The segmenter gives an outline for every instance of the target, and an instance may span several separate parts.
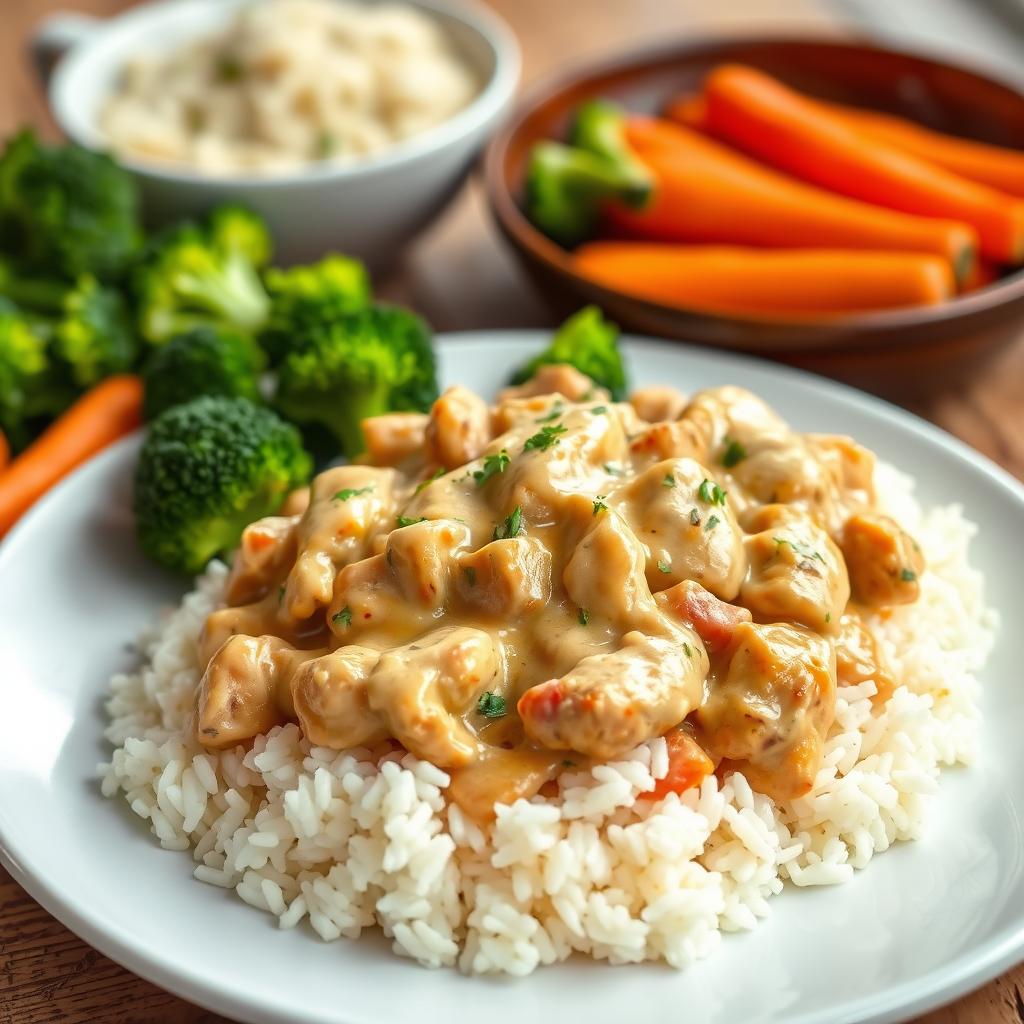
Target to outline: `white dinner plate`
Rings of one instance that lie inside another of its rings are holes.
[[[970,559],[987,574],[988,598],[1003,614],[1003,627],[984,676],[984,716],[980,764],[969,770],[946,771],[924,840],[890,849],[844,887],[783,892],[768,920],[752,933],[727,936],[717,953],[683,973],[653,964],[614,967],[577,960],[541,970],[524,980],[464,977],[451,970],[429,971],[390,954],[382,936],[325,944],[305,927],[286,932],[229,893],[193,881],[191,857],[163,850],[123,802],[100,797],[95,765],[110,754],[101,737],[105,680],[133,663],[129,643],[141,626],[182,593],[185,585],[150,566],[135,549],[130,512],[130,484],[138,441],[125,441],[94,459],[40,502],[0,547],[0,844],[6,868],[48,910],[98,949],[141,975],[193,1001],[245,1021],[297,1024],[515,1024],[581,1020],[589,1024],[846,1024],[903,1020],[958,995],[1024,959],[1024,682],[1024,632],[1019,623],[1024,489],[976,453],[925,423],[868,396],[786,368],[661,342],[633,340],[626,347],[634,384],[670,383],[685,390],[737,382],[758,392],[799,429],[848,433],[917,477],[923,503],[961,502],[980,528]],[[543,344],[546,332],[471,332],[440,339],[443,379],[493,394],[513,365]]]

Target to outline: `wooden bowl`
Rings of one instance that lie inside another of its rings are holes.
[[[965,68],[863,42],[830,42],[796,38],[679,41],[578,68],[541,84],[526,97],[487,149],[484,170],[490,207],[502,231],[553,310],[563,316],[587,302],[596,303],[625,329],[751,353],[811,369],[881,393],[904,397],[960,382],[985,359],[1016,338],[1024,327],[1024,272],[1016,272],[986,287],[939,305],[852,315],[815,322],[723,316],[675,308],[623,294],[587,280],[572,269],[568,253],[530,224],[520,207],[525,166],[533,143],[545,138],[564,138],[570,116],[582,101],[599,96],[613,98],[632,110],[654,112],[678,92],[696,91],[707,71],[725,60],[753,65],[810,94],[899,114],[938,130],[1011,147],[1024,148],[1024,96],[1018,90]]]

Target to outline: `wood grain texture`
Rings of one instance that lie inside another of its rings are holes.
[[[43,910],[0,869],[0,1024],[213,1024],[226,1019],[193,1006],[140,979],[93,950]],[[524,49],[526,82],[575,59],[664,37],[665,33],[796,28],[838,32],[826,0],[788,0],[767,5],[758,0],[730,0],[729,4],[687,0],[491,0],[517,31]],[[414,305],[440,330],[547,325],[548,316],[502,247],[488,217],[478,183],[472,180],[433,229],[408,252],[400,268],[379,288],[387,297]],[[951,431],[1017,475],[1024,478],[1024,336],[1021,343],[984,369],[968,386],[918,405],[914,410]],[[25,56],[25,45],[33,26],[50,11],[71,6],[66,0],[0,0],[0,138],[26,122],[52,137],[56,132]],[[1019,968],[964,999],[919,1020],[916,1024],[1024,1024],[1024,968]],[[75,9],[104,15],[126,6],[124,0],[74,0]]]

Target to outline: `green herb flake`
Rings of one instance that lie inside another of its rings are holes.
[[[493,534],[493,540],[510,539],[521,535],[525,533],[525,527],[523,523],[522,506],[516,506],[510,514],[502,523],[495,527]]]
[[[278,588],[277,600],[278,606],[281,606],[285,597],[286,589],[285,585],[280,585]]]
[[[603,405],[599,405],[591,408],[590,412],[595,415],[607,414],[608,410],[607,406]]]
[[[333,500],[344,502],[354,497],[364,495],[370,493],[376,488],[372,484],[365,487],[357,489],[350,488],[342,489],[334,494]]]
[[[689,518],[690,523],[694,526],[699,526],[701,522],[701,518],[697,508],[695,507],[690,509]]]
[[[579,610],[577,618],[580,625],[587,626],[589,622],[590,614],[587,609],[581,608]]]
[[[216,74],[218,81],[226,83],[238,81],[244,77],[244,69],[240,60],[233,55],[225,53],[220,55],[216,63]]]
[[[444,475],[445,475],[445,470],[443,467],[439,467],[431,476],[419,483],[415,490],[415,494],[419,494],[432,483]]]
[[[571,768],[576,766],[576,762],[569,759],[565,759],[561,761],[562,768]]]
[[[733,468],[740,462],[747,457],[747,451],[744,445],[739,441],[726,437],[724,440],[725,448],[720,461],[725,468]]]
[[[507,703],[504,697],[491,691],[486,691],[479,697],[476,707],[477,713],[489,719],[501,718],[507,714]]]
[[[669,488],[674,488],[676,485],[676,479],[674,475],[669,473],[663,477],[662,486]]]
[[[782,537],[774,536],[773,540],[777,547],[788,546],[797,554],[804,558],[816,560],[824,564],[825,560],[821,553],[804,542],[800,541],[795,541]]]
[[[625,475],[623,469],[613,463],[605,463],[603,466],[604,471],[608,474],[615,477],[622,477]]]
[[[901,581],[911,583],[917,581],[918,577],[917,573],[908,568],[904,567],[900,573],[900,577]]]
[[[720,486],[709,479],[705,478],[698,489],[698,495],[702,501],[712,505],[725,505],[727,492],[723,491]]]
[[[321,159],[328,158],[336,152],[338,144],[337,136],[333,133],[328,131],[322,131],[317,139],[315,146],[315,155]]]
[[[657,565],[659,572],[666,574],[670,574],[672,570],[670,562],[663,560],[658,560]]]
[[[606,496],[604,495],[598,495],[593,501],[593,515],[596,516],[600,513],[609,511],[609,507],[604,500]]]
[[[831,612],[827,612],[824,618],[825,623],[827,624],[831,622],[832,618]]]
[[[684,653],[688,658],[692,658],[693,654],[693,649],[688,643],[684,641],[682,645]]]
[[[396,519],[398,528],[402,528],[422,522],[427,521],[427,517],[413,518],[399,515]]]
[[[510,456],[506,449],[502,449],[499,453],[486,456],[484,460],[483,467],[472,474],[478,488],[483,486],[494,476],[504,473],[510,465]]]
[[[470,587],[475,587],[477,578],[475,566],[466,566],[462,568]]]
[[[350,607],[347,605],[332,617],[332,622],[336,625],[343,625],[347,628],[351,626],[352,620],[352,612]]]
[[[536,434],[527,439],[524,445],[523,451],[535,450],[544,451],[558,443],[559,435],[567,432],[567,428],[559,424],[553,424],[544,427]]]
[[[712,530],[721,522],[720,518],[716,515],[712,514],[707,521],[704,528],[705,532]]]
[[[550,423],[559,418],[564,413],[564,407],[560,404],[556,404],[548,414],[542,417],[537,418],[534,422],[541,423]]]

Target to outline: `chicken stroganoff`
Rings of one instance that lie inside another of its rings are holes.
[[[876,702],[889,698],[894,681],[865,616],[917,600],[925,561],[917,542],[876,506],[873,454],[845,436],[796,433],[756,395],[732,385],[685,396],[669,387],[647,388],[618,404],[570,366],[548,366],[526,385],[505,389],[493,405],[464,387],[449,388],[427,414],[393,414],[366,421],[366,461],[325,470],[278,515],[248,526],[227,581],[227,604],[207,617],[198,648],[203,673],[194,711],[194,736],[205,749],[231,748],[292,721],[316,747],[403,749],[451,774],[449,797],[478,821],[492,818],[495,806],[535,796],[566,770],[622,758],[645,742],[665,735],[676,771],[658,791],[684,790],[714,771],[740,770],[755,789],[783,802],[812,789],[836,711],[836,689],[874,680]]]

